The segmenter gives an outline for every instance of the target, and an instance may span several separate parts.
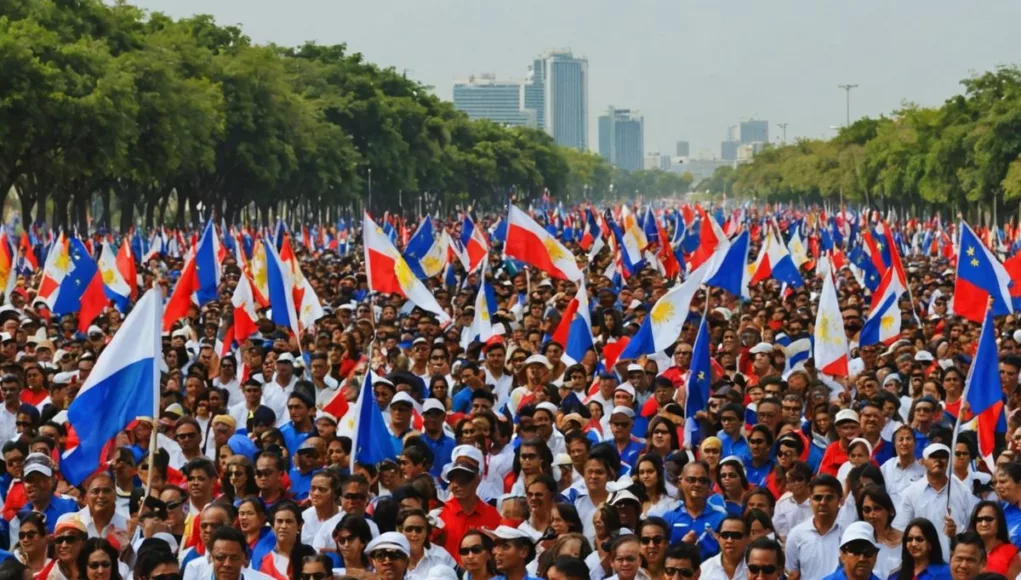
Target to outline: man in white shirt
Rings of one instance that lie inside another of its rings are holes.
[[[927,469],[925,477],[909,485],[903,492],[892,527],[902,531],[913,518],[924,518],[935,523],[942,523],[947,515],[949,494],[949,515],[954,521],[958,530],[966,530],[972,511],[978,499],[959,481],[953,478],[948,478],[947,471],[950,455],[949,447],[940,443],[931,443],[923,451],[922,465]],[[944,554],[950,554],[950,540],[944,532],[944,525],[935,525]]]
[[[277,358],[276,365],[276,372],[272,381],[265,384],[263,390],[262,404],[273,410],[276,416],[276,428],[281,427],[289,422],[289,415],[286,408],[286,404],[298,380],[294,375],[294,357],[289,353],[284,353]]]
[[[0,390],[3,396],[3,404],[0,408],[0,441],[6,442],[17,436],[16,419],[17,412],[21,404],[20,396],[22,388],[22,383],[18,376],[13,374],[5,374],[0,380]]]
[[[837,521],[837,517],[843,492],[842,486],[836,478],[827,474],[817,476],[812,480],[810,497],[813,513],[812,519],[803,522],[794,527],[788,536],[786,544],[786,561],[787,579],[792,580],[819,580],[831,574],[837,567],[839,560],[839,552],[842,530]]]
[[[323,353],[313,353],[310,359],[311,381],[315,387],[316,393],[316,406],[321,409],[331,401],[339,389],[339,385],[338,381],[329,375],[329,363],[328,356]]]
[[[126,532],[128,526],[126,518],[117,512],[116,498],[114,480],[108,472],[104,471],[96,474],[89,480],[86,490],[86,507],[78,512],[79,517],[86,526],[89,538],[106,538],[109,534],[117,531]]]
[[[513,383],[513,377],[506,372],[505,363],[507,349],[500,338],[496,337],[483,346],[483,353],[485,357],[485,362],[483,368],[485,375],[485,383],[493,386],[493,393],[496,399],[496,408],[501,409],[508,401]]]
[[[748,532],[742,517],[729,515],[721,521],[717,534],[717,540],[721,547],[721,552],[702,563],[700,580],[745,580],[747,576],[747,567],[744,559],[745,549],[749,541]]]

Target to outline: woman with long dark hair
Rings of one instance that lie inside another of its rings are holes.
[[[925,573],[928,580],[947,580],[951,579],[949,567],[944,560],[937,530],[930,521],[920,518],[915,518],[909,522],[904,531],[903,537],[900,570],[895,574],[891,576],[891,580],[914,580]]]
[[[225,469],[221,475],[221,485],[222,493],[218,500],[228,501],[238,507],[242,498],[258,496],[259,491],[255,481],[255,471],[253,463],[246,457],[242,455],[234,455],[227,460]]]
[[[646,447],[644,451],[645,454],[655,454],[664,459],[674,451],[681,448],[676,425],[670,419],[657,415],[649,421],[647,429],[648,438]]]
[[[256,496],[250,496],[242,499],[238,506],[238,527],[245,537],[251,552],[250,561],[253,566],[258,566],[266,555],[272,552],[276,544],[276,539],[271,529],[266,526],[268,517],[263,500]]]
[[[456,563],[450,554],[441,546],[431,543],[429,539],[432,533],[432,525],[425,511],[420,509],[404,509],[399,512],[397,518],[397,530],[404,535],[408,542],[411,550],[406,578],[410,580],[424,580],[428,577],[430,569],[438,566],[455,567]]]
[[[553,455],[546,442],[538,439],[531,439],[522,442],[516,451],[511,470],[505,480],[504,489],[515,495],[523,497],[528,486],[541,474],[552,476]]]
[[[880,578],[886,578],[892,572],[901,566],[902,533],[891,526],[896,515],[896,511],[892,500],[884,487],[877,485],[869,485],[862,488],[858,495],[857,514],[859,520],[869,523],[873,528],[879,551],[874,569],[874,573]]]
[[[372,539],[372,532],[366,520],[360,516],[349,514],[343,517],[333,530],[332,537],[336,545],[337,551],[343,563],[343,568],[340,572],[345,575],[349,571],[364,571],[368,572],[373,570],[371,563],[365,552],[365,548]]]
[[[50,561],[48,554],[47,532],[43,515],[38,512],[29,512],[28,514],[22,515],[18,535],[18,542],[13,551],[15,557],[29,568],[34,575],[40,573]]]
[[[577,510],[572,504],[564,503],[555,503],[551,511],[551,521],[550,526],[559,537],[569,533],[583,533],[584,527],[580,518]]]
[[[977,533],[984,543],[986,552],[986,563],[985,572],[994,572],[1010,578],[1016,578],[1021,572],[1021,559],[1018,554],[1019,550],[1010,540],[1006,521],[1003,511],[998,502],[989,500],[983,500],[977,504],[970,521],[968,529]]]
[[[104,538],[90,538],[84,542],[77,558],[78,577],[90,580],[122,580],[118,564],[118,551]]]
[[[746,476],[742,462],[739,458],[731,456],[721,461],[717,467],[716,478],[719,483],[720,492],[725,502],[726,509],[729,514],[740,516],[743,512],[743,503],[750,486]]]
[[[659,454],[649,453],[640,457],[637,462],[637,480],[643,488],[646,498],[642,506],[642,518],[653,516],[661,516],[677,507],[679,501],[668,494],[665,483],[663,461]]]
[[[274,548],[264,556],[261,561],[252,561],[250,567],[277,580],[287,580],[294,575],[294,563],[299,562],[307,555],[314,555],[315,551],[309,546],[303,545],[300,540],[302,526],[303,522],[301,510],[292,500],[282,500],[273,506],[270,512],[269,518],[276,541]]]

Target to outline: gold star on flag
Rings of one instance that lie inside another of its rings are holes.
[[[697,376],[697,378],[700,382],[701,381],[705,379],[705,375],[704,371],[700,371]]]
[[[975,248],[976,247],[972,246],[968,248],[966,252],[968,256],[974,256],[975,252]]]
[[[977,267],[979,265],[979,261],[975,258],[973,258],[970,262],[970,263],[973,267]]]

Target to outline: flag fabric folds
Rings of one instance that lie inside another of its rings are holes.
[[[1002,316],[1013,312],[1012,300],[1010,294],[1010,277],[1003,265],[981,241],[969,225],[962,220],[960,235],[960,248],[958,256],[954,294],[954,310],[956,314],[975,322],[984,320],[988,297],[992,297],[992,312],[994,316]]]
[[[710,335],[709,327],[703,314],[693,348],[689,374],[687,381],[687,397],[685,403],[685,422],[684,426],[685,442],[695,449],[700,442],[701,435],[695,415],[699,411],[707,409],[708,405],[712,380],[711,371],[711,358]]]
[[[691,303],[707,271],[705,264],[689,276],[683,283],[672,288],[656,302],[638,330],[619,357],[621,359],[634,359],[644,354],[650,354],[663,351],[676,342],[688,317]]]
[[[566,364],[580,363],[586,352],[594,347],[591,317],[586,287],[583,280],[581,280],[575,298],[569,303],[557,328],[553,334],[552,339],[562,345],[563,349],[562,357]]]
[[[131,296],[131,289],[121,273],[117,266],[117,260],[109,242],[104,242],[97,263],[103,282],[104,291],[107,297],[112,300],[121,312],[126,312]]]
[[[531,218],[512,204],[509,209],[507,239],[505,245],[505,252],[508,257],[514,258],[544,271],[556,278],[576,281],[582,279],[582,274],[572,253]]]
[[[61,472],[70,483],[78,485],[99,467],[101,451],[106,444],[138,416],[158,416],[160,379],[162,299],[158,287],[145,293],[124,321],[122,326],[99,356],[92,371],[68,409],[68,418],[78,436],[79,444],[65,453],[61,462]]]
[[[385,420],[373,392],[373,385],[376,375],[367,370],[358,400],[358,415],[356,428],[352,440],[351,469],[353,473],[356,464],[377,465],[385,459],[396,459],[397,455]]]
[[[821,373],[832,376],[842,377],[848,375],[848,345],[833,277],[828,275],[824,277],[823,289],[820,296],[814,332],[814,360],[815,366]]]
[[[73,238],[69,244],[70,265],[68,273],[61,282],[52,310],[57,315],[78,313],[78,330],[84,333],[93,320],[101,313],[108,301],[104,290],[103,281],[98,268],[81,241]]]
[[[991,471],[995,471],[994,451],[996,434],[1006,432],[1006,424],[999,372],[996,333],[992,309],[987,307],[975,357],[969,370],[962,398],[966,403],[974,420],[972,426],[977,434],[979,455],[986,463]]]

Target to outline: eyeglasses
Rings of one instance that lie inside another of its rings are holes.
[[[743,539],[745,535],[743,532],[727,531],[723,531],[719,533],[720,538],[726,540],[739,540]]]
[[[976,516],[975,521],[976,519],[976,523],[991,523],[995,521],[995,517],[991,516]]]
[[[905,543],[916,543],[921,544],[926,542],[926,538],[922,536],[907,536],[905,539]]]
[[[109,568],[113,565],[109,560],[103,560],[101,561],[94,561],[88,563],[88,569],[95,570]]]
[[[748,442],[751,445],[763,445],[767,444],[765,439],[757,438],[754,439],[749,439]]]
[[[720,477],[720,479],[739,479],[739,474],[735,472],[728,471],[726,472],[721,472]]]
[[[638,557],[634,556],[621,556],[614,559],[617,563],[634,563],[638,561]]]
[[[661,535],[657,535],[655,536],[649,536],[641,537],[641,543],[644,545],[653,544],[657,545],[661,544],[665,541],[665,537]]]
[[[761,574],[766,575],[771,575],[777,572],[777,566],[773,565],[765,565],[747,564],[747,569],[750,575],[757,575]]]
[[[832,494],[819,494],[811,496],[811,499],[813,502],[822,503],[828,502],[836,500],[836,496]]]
[[[180,432],[175,434],[175,438],[179,440],[185,440],[194,438],[198,437],[198,432]]]
[[[480,543],[479,545],[475,545],[463,547],[459,548],[459,555],[465,556],[471,554],[479,555],[485,551],[483,546]]]
[[[962,458],[970,457],[969,453],[965,451],[957,451],[954,453],[955,457]]]
[[[16,421],[16,423],[15,423],[17,427],[31,427],[33,426],[33,422],[29,421]]]
[[[615,422],[611,422],[611,426],[622,428],[626,429],[630,427],[631,423],[627,421],[613,421]]]
[[[665,578],[672,578],[679,575],[685,578],[690,578],[694,576],[695,572],[693,569],[687,568],[683,568],[665,567],[663,570]]]
[[[242,469],[237,469],[235,470],[231,470],[229,473],[228,477],[231,478],[242,477],[246,475],[244,470]]]
[[[307,574],[304,573],[300,574],[300,580],[321,580],[325,579],[328,575],[324,572],[315,573]]]
[[[276,473],[276,470],[270,468],[268,469],[256,470],[255,473],[256,477],[268,477]]]
[[[363,501],[367,499],[366,494],[356,493],[347,493],[342,495],[343,499],[350,501]]]
[[[335,540],[338,545],[346,545],[350,544],[354,542],[358,539],[356,536],[350,535],[345,536],[339,536],[335,537]]]
[[[80,536],[74,535],[66,535],[64,536],[55,537],[53,541],[55,545],[66,544],[74,544],[81,540]]]
[[[519,456],[520,460],[527,461],[532,461],[538,459],[538,454],[534,453],[521,453]]]
[[[692,485],[699,484],[708,486],[712,481],[707,477],[703,477],[687,476],[683,478],[684,482]]]
[[[375,550],[370,556],[372,559],[380,561],[393,561],[401,559],[405,557],[404,553],[397,550]]]
[[[30,531],[19,531],[18,538],[19,536],[19,540],[23,540],[27,539],[31,540],[35,538],[40,535],[37,531],[32,530]]]

